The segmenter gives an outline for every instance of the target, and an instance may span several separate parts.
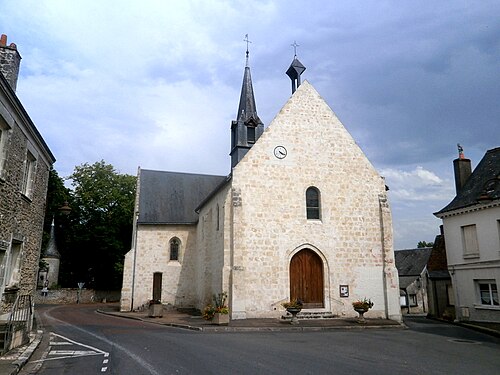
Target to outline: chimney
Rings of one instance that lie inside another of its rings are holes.
[[[0,71],[4,76],[13,90],[16,91],[18,77],[21,58],[20,54],[18,53],[16,44],[12,43],[9,45],[7,45],[7,36],[3,33],[0,38]]]
[[[463,152],[463,148],[457,143],[459,153],[459,157],[453,161],[454,169],[455,180],[456,190],[457,195],[459,194],[472,172],[471,165],[471,160],[465,158]]]

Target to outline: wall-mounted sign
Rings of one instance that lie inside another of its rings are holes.
[[[340,285],[340,297],[349,297],[349,286],[347,285]]]

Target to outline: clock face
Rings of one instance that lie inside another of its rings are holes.
[[[281,146],[276,146],[274,150],[274,156],[279,159],[284,159],[287,155],[287,151],[285,147]]]

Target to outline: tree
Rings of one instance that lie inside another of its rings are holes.
[[[433,247],[434,243],[433,242],[419,241],[417,245],[417,248],[420,248]]]
[[[113,167],[102,160],[91,165],[87,163],[75,167],[73,174],[68,177],[73,187],[71,205],[72,210],[66,226],[66,234],[67,242],[61,258],[61,282],[63,286],[75,287],[78,282],[85,282],[85,286],[100,289],[120,289],[122,277],[120,270],[123,266],[124,254],[130,249],[135,195],[136,177],[118,173]]]

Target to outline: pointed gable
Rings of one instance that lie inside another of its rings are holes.
[[[310,83],[306,79],[285,104],[253,148],[249,150],[248,155],[263,151],[262,148],[266,148],[266,156],[272,155],[275,147],[281,145],[287,149],[288,154],[281,164],[288,165],[293,162],[306,166],[312,162],[322,164],[330,169],[334,165],[337,172],[345,172],[346,176],[353,173],[353,168],[356,164],[356,173],[367,173],[371,176],[380,177],[377,172],[344,126],[330,107]]]

